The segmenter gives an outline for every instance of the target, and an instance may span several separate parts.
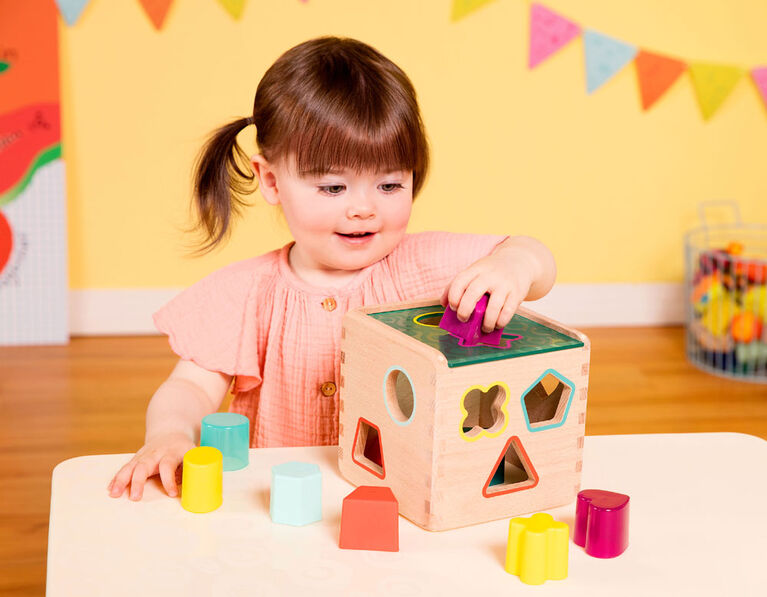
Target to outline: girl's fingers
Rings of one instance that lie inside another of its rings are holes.
[[[447,299],[450,307],[458,313],[458,316],[461,321],[466,321],[473,308],[469,310],[469,314],[464,316],[461,320],[461,313],[459,309],[463,301],[466,291],[477,277],[477,273],[473,270],[469,269],[458,274],[450,285],[448,291]]]
[[[146,479],[156,473],[156,463],[149,464],[147,461],[140,461],[135,466],[131,480],[130,494],[129,496],[131,500],[138,501],[142,498],[144,486]]]
[[[507,300],[508,295],[498,291],[491,292],[483,321],[482,330],[485,333],[491,333],[494,329],[504,327],[500,325],[499,318],[502,310]]]
[[[444,289],[440,298],[440,303],[443,307],[447,307],[448,303],[448,293],[451,285],[449,283]]]
[[[178,460],[172,456],[165,456],[160,460],[159,467],[159,472],[162,484],[169,497],[177,497],[178,491],[176,480],[176,473],[178,466]]]
[[[487,283],[480,277],[476,277],[469,283],[464,292],[456,311],[459,320],[466,322],[468,320],[475,308],[476,304],[483,295],[488,290]]]
[[[512,292],[507,297],[503,307],[499,315],[498,321],[496,325],[498,328],[502,328],[509,324],[512,318],[522,301],[516,298]]]
[[[134,458],[123,466],[113,478],[109,486],[109,495],[112,497],[120,497],[123,493],[132,475],[136,460]]]

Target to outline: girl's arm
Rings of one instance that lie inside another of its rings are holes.
[[[110,497],[120,497],[130,484],[129,498],[140,501],[147,478],[159,474],[163,485],[169,496],[177,496],[176,472],[186,452],[197,445],[202,417],[217,411],[226,395],[231,382],[231,376],[207,370],[192,362],[181,359],[167,380],[157,389],[147,408],[145,445],[117,473],[108,486]]]
[[[536,300],[546,295],[553,286],[556,275],[556,266],[553,255],[545,245],[536,239],[525,236],[514,236],[506,239],[495,248],[491,254],[482,258],[457,275],[444,291],[441,300],[443,306],[450,305],[457,313],[459,320],[467,321],[479,299],[487,292],[490,296],[483,323],[483,332],[488,333],[497,328],[501,328],[508,324],[522,300]]]

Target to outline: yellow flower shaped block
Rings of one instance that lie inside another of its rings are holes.
[[[568,568],[569,528],[566,523],[555,521],[550,514],[538,513],[528,518],[514,518],[510,520],[505,571],[518,576],[523,583],[534,585],[542,584],[547,580],[561,580],[567,578]]]

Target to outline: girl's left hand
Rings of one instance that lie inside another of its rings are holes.
[[[442,293],[441,302],[444,307],[448,305],[457,312],[458,319],[464,322],[468,320],[480,298],[486,293],[490,295],[481,330],[486,334],[504,327],[510,322],[520,303],[527,297],[535,278],[535,259],[521,248],[499,246],[493,253],[477,261],[457,275]]]

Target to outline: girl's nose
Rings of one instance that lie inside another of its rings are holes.
[[[347,217],[351,218],[368,219],[375,215],[375,210],[373,202],[366,194],[352,198],[347,209]]]

